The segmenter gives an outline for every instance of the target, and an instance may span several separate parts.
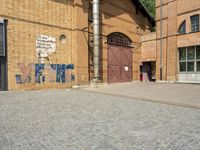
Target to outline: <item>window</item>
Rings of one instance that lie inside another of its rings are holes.
[[[196,59],[200,60],[200,46],[197,46],[196,49]]]
[[[187,71],[190,72],[194,72],[195,71],[194,68],[194,62],[187,62]]]
[[[180,33],[178,34],[185,34],[186,32],[186,21],[183,21],[179,28],[178,32]]]
[[[200,46],[191,46],[193,47],[181,48],[179,50],[179,71],[182,72],[200,72]]]
[[[180,72],[186,72],[186,62],[180,62]]]
[[[180,49],[179,50],[179,59],[180,61],[185,60],[186,60],[186,48],[182,48]]]
[[[196,62],[197,60],[196,64],[196,68],[197,72],[200,72],[200,46],[197,46],[196,49]]]
[[[110,44],[118,45],[123,46],[131,47],[132,41],[129,39],[130,38],[125,35],[121,33],[117,32],[113,33],[112,33],[109,35],[108,36],[107,42]]]
[[[0,19],[0,56],[5,56],[5,32],[4,21]]]
[[[197,71],[200,72],[200,61],[198,61],[197,64]]]
[[[187,49],[185,48],[180,48],[179,51],[179,64],[180,72],[185,72],[188,70],[186,69],[187,65],[185,64],[187,63],[186,59],[187,61],[187,54],[186,56],[187,52]]]
[[[195,32],[199,31],[199,15],[194,15],[196,16],[192,16],[191,19],[191,32]]]
[[[194,60],[195,56],[195,47],[191,47],[187,48],[187,60]]]

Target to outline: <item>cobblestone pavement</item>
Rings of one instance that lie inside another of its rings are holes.
[[[196,109],[173,106],[162,104],[141,101],[125,98],[85,92],[80,90],[52,90],[48,91],[18,92],[4,92],[0,93],[0,149],[3,150],[85,150],[170,150],[200,150],[200,110]]]

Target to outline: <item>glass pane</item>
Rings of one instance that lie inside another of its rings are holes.
[[[186,22],[185,21],[180,25],[179,30],[179,34],[185,34],[186,32]]]
[[[194,62],[188,62],[187,65],[187,71],[190,72],[194,72]]]
[[[180,62],[180,72],[186,72],[186,62]]]
[[[196,49],[196,59],[200,59],[200,46],[197,46]]]
[[[195,15],[197,16],[192,16],[191,19],[191,31],[194,32],[199,31],[199,15]]]
[[[4,51],[3,40],[3,25],[4,24],[0,23],[0,55],[4,55]]]
[[[179,50],[179,60],[186,60],[186,48],[182,48],[180,49]]]
[[[200,61],[198,61],[197,64],[197,71],[200,71]]]
[[[195,47],[189,47],[187,50],[187,60],[194,60],[195,58]]]
[[[2,72],[1,69],[2,71],[1,64],[1,58],[0,60],[0,91],[2,88]]]
[[[131,42],[129,38],[126,36],[120,33],[112,33],[112,34],[108,36],[108,43],[113,44],[115,44],[125,46],[131,46]]]

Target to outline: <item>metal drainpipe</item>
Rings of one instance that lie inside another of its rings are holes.
[[[162,60],[164,59],[162,59],[163,53],[163,34],[162,36],[163,32],[162,28],[163,24],[163,4],[162,0],[160,0],[160,79],[162,82],[163,78],[163,64]]]
[[[100,53],[100,30],[99,32],[100,28],[100,15],[99,17],[100,10],[99,12],[100,8],[100,0],[93,0],[93,41],[94,45],[93,50],[93,59],[94,71],[93,82],[95,82],[95,83],[100,81],[100,57],[99,59],[100,55],[99,55]]]

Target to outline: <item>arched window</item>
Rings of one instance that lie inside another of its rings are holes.
[[[114,32],[116,33],[110,33],[112,34],[108,35],[107,42],[110,44],[118,45],[122,46],[126,46],[131,47],[132,43],[132,40],[131,42],[130,38],[123,34],[118,32]]]
[[[191,16],[191,32],[195,32],[199,31],[199,15],[193,15],[195,16]]]
[[[186,32],[186,21],[184,20],[181,24],[178,31],[180,35],[181,34],[185,34]]]

